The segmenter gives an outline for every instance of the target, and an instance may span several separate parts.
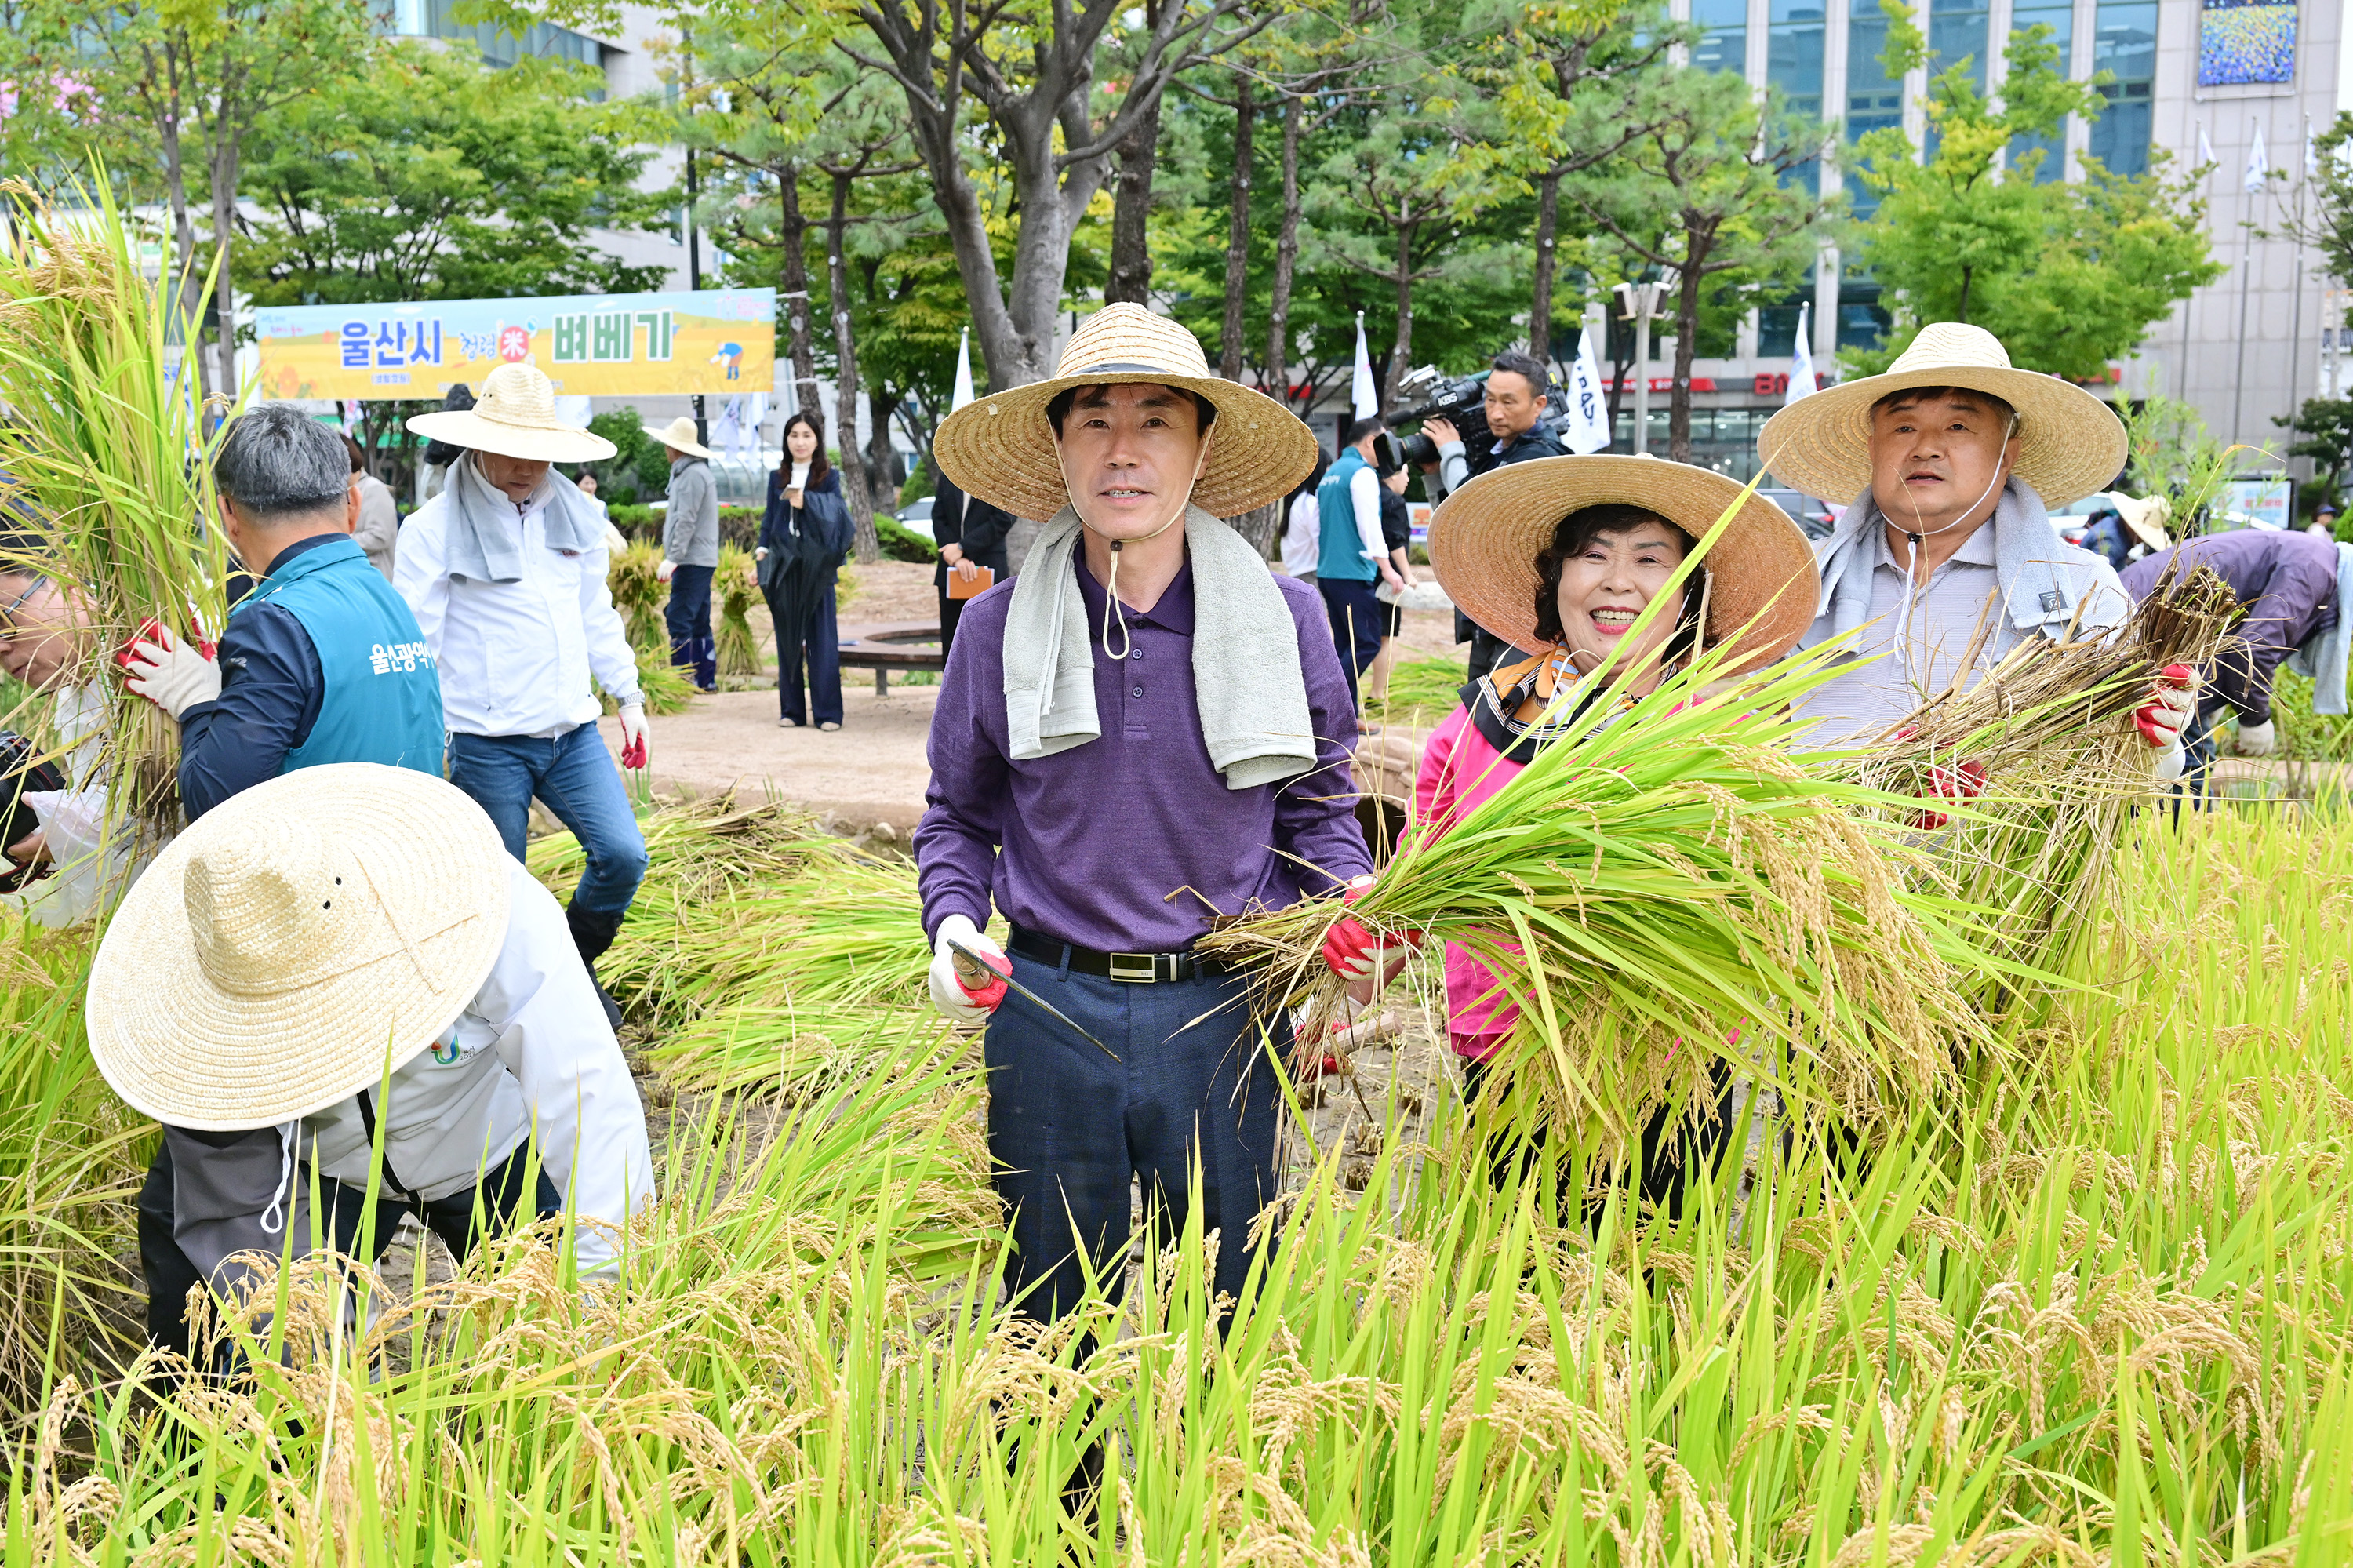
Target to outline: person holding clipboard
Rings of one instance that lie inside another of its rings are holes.
[[[1006,541],[1015,520],[1009,514],[984,500],[968,496],[944,474],[940,477],[931,522],[938,556],[934,581],[939,601],[943,658],[948,653],[965,604],[995,584],[1011,577]]]

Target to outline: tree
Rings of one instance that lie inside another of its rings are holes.
[[[1811,260],[1829,207],[1810,189],[1805,172],[1828,144],[1826,128],[1779,112],[1775,97],[1759,103],[1741,79],[1725,72],[1672,69],[1652,73],[1641,109],[1647,128],[1613,164],[1604,165],[1564,190],[1630,258],[1672,277],[1675,343],[1670,405],[1670,457],[1680,463],[1690,461],[1691,371],[1710,310],[1740,309],[1768,291],[1785,291]]]
[[[1688,41],[1692,29],[1669,24],[1648,5],[1630,16],[1624,0],[1572,0],[1567,4],[1512,5],[1491,46],[1490,58],[1469,73],[1493,85],[1503,133],[1467,154],[1463,176],[1482,183],[1503,178],[1536,196],[1529,334],[1530,351],[1542,362],[1553,357],[1555,286],[1557,278],[1559,196],[1563,181],[1609,162],[1655,127],[1642,120],[1640,85],[1664,63],[1672,46]]]
[[[1124,0],[1057,1],[1050,8],[1014,0],[849,0],[872,36],[872,47],[846,39],[839,45],[853,59],[896,80],[905,95],[913,138],[932,178],[934,198],[954,248],[991,386],[1001,389],[1045,378],[1060,310],[1073,233],[1106,177],[1113,154],[1153,114],[1173,76],[1229,49],[1267,24],[1274,11],[1245,20],[1242,0],[1166,0],[1155,13],[1134,12],[1133,66],[1123,89],[1105,92],[1107,112],[1093,113],[1098,52],[1111,26],[1127,9]],[[983,111],[1011,199],[997,206],[1016,227],[1009,287],[990,242],[991,204],[970,160],[974,149],[965,116],[968,99]]]
[[[197,244],[191,194],[190,163],[205,183],[210,239],[219,280],[213,297],[221,321],[212,387],[226,395],[235,393],[233,256],[243,158],[248,138],[272,115],[343,80],[369,57],[375,39],[364,0],[102,0],[96,5],[63,3],[28,8],[27,21],[63,53],[79,53],[103,112],[141,121],[157,153],[179,260],[192,290],[202,281],[193,264]]]
[[[531,58],[495,70],[462,48],[406,41],[388,45],[332,98],[310,98],[280,110],[252,133],[242,184],[255,212],[240,224],[248,291],[259,304],[378,302],[627,291],[659,287],[664,268],[629,265],[613,258],[599,233],[650,230],[668,226],[662,196],[634,188],[650,154],[639,144],[634,116],[589,96],[602,82],[585,68]]]
[[[2308,398],[2295,415],[2274,417],[2273,422],[2303,437],[2287,447],[2286,456],[2313,458],[2325,477],[2325,493],[2333,497],[2341,487],[2342,474],[2353,461],[2353,398]]]
[[[1966,58],[1935,77],[1926,107],[1935,141],[1925,162],[1900,127],[1871,132],[1859,143],[1861,178],[1882,200],[1858,238],[1857,258],[1881,283],[1896,324],[1880,349],[1846,356],[1863,373],[1883,368],[1928,321],[1969,321],[1995,334],[2022,367],[2083,378],[2105,377],[2109,361],[2126,355],[2175,304],[2223,270],[2210,259],[2203,208],[2191,177],[2171,178],[2168,155],[2156,150],[2147,174],[2116,176],[2089,161],[2082,182],[2037,184],[2042,149],[2017,150],[2023,140],[2056,138],[2069,113],[2097,113],[2104,74],[2085,83],[2065,80],[2047,26],[2012,34],[1999,106],[1980,93]],[[1924,36],[1897,0],[1882,0],[1891,23],[1883,66],[1894,76],[1931,63]]]

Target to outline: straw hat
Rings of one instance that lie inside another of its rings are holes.
[[[646,435],[678,451],[708,460],[715,455],[695,440],[696,432],[693,418],[681,415],[663,427],[640,427]]]
[[[2061,506],[2105,488],[2125,466],[2127,441],[2122,424],[2106,404],[2070,382],[2012,367],[2002,344],[1985,329],[1961,323],[1928,323],[1884,374],[1849,381],[1815,392],[1773,414],[1758,437],[1759,458],[1779,481],[1807,494],[1842,504],[1859,498],[1873,482],[1869,453],[1872,407],[1888,394],[1912,387],[1950,386],[1988,393],[2009,403],[2020,415],[2020,448],[2014,472],[2050,507]]]
[[[2138,499],[2118,492],[2110,498],[2122,524],[2143,545],[2152,551],[2163,551],[2171,546],[2165,525],[2169,517],[2170,499],[2161,494]]]
[[[554,382],[533,365],[517,362],[500,365],[486,376],[479,397],[471,409],[438,411],[411,417],[406,423],[409,431],[455,446],[522,460],[565,462],[596,461],[615,456],[617,448],[606,439],[562,421],[555,413]]]
[[[1270,397],[1210,374],[1202,346],[1190,331],[1136,304],[1122,302],[1107,306],[1088,319],[1067,344],[1053,379],[986,395],[950,414],[934,433],[934,452],[941,469],[963,491],[1025,519],[1048,520],[1070,501],[1046,405],[1067,388],[1109,384],[1150,383],[1189,390],[1208,399],[1217,408],[1209,459],[1190,499],[1218,517],[1235,517],[1282,497],[1312,470],[1318,451],[1315,438],[1304,424]]]
[[[107,931],[90,974],[87,1023],[93,1058],[107,1081],[134,1109],[171,1125],[206,1130],[245,1130],[308,1116],[373,1085],[432,1044],[467,1006],[487,977],[506,937],[513,865],[487,814],[464,793],[433,775],[375,764],[352,763],[303,768],[244,790],[207,813],[166,847],[126,895]]]
[[[1711,471],[1642,456],[1591,455],[1539,459],[1496,468],[1472,479],[1440,503],[1430,522],[1429,546],[1433,570],[1453,601],[1475,622],[1515,646],[1536,648],[1535,597],[1541,581],[1535,561],[1568,514],[1597,504],[1623,503],[1651,511],[1698,540],[1741,498],[1745,486]],[[1820,583],[1814,553],[1799,527],[1774,503],[1752,493],[1702,561],[1708,573],[1708,643],[1736,642],[1735,669],[1746,673],[1781,656],[1815,619]]]

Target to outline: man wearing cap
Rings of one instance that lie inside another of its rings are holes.
[[[2213,733],[2226,715],[2237,717],[2236,753],[2247,757],[2266,757],[2274,750],[2273,687],[2281,666],[2315,680],[2314,708],[2317,714],[2337,715],[2348,712],[2347,663],[2353,629],[2353,546],[2302,532],[2249,528],[2195,538],[2132,563],[2122,572],[2122,586],[2137,601],[2151,593],[2169,571],[2211,567],[2225,580],[2246,612],[2234,643],[2210,673],[2186,739],[2189,756],[2183,788],[2200,794],[2216,749]]]
[[[364,763],[326,766],[254,786],[209,812],[166,848],[117,910],[92,968],[87,1012],[92,1057],[108,1082],[134,1109],[164,1123],[161,1200],[140,1204],[140,1240],[151,1342],[193,1358],[187,1298],[202,1283],[227,1303],[251,1290],[255,1263],[303,1257],[320,1246],[367,1258],[382,1255],[405,1213],[415,1214],[462,1260],[483,1234],[566,1213],[577,1221],[573,1252],[582,1275],[610,1268],[629,1217],[656,1195],[643,1114],[629,1072],[552,895],[510,856],[480,807],[437,777]],[[235,1358],[216,1353],[206,1364],[226,1371]]]
[[[180,793],[186,816],[194,821],[231,796],[286,771],[329,763],[369,761],[440,774],[444,747],[443,700],[432,653],[407,604],[387,585],[353,535],[362,503],[343,440],[290,405],[263,404],[231,422],[214,463],[224,534],[237,560],[259,576],[253,591],[231,608],[215,658],[164,633],[132,649],[128,684],[165,709],[181,726]]]
[[[606,521],[554,463],[592,461],[615,455],[612,443],[556,418],[551,380],[534,366],[518,362],[491,370],[473,408],[412,417],[413,432],[461,449],[442,492],[414,514],[403,528],[394,577],[439,667],[448,741],[448,779],[483,806],[512,856],[523,858],[530,801],[539,798],[580,840],[587,865],[566,914],[581,959],[590,969],[613,940],[646,868],[646,849],[617,773],[596,726],[600,708],[591,679],[617,703],[627,767],[646,767],[647,728],[634,652],[607,588]]]
[[[1274,574],[1242,537],[1220,521],[1282,496],[1314,463],[1312,433],[1267,397],[1213,376],[1192,334],[1131,303],[1097,313],[1072,336],[1054,380],[982,397],[944,421],[934,444],[940,468],[970,496],[1045,523],[1021,575],[970,601],[948,660],[931,731],[928,808],[914,838],[936,1005],[953,1021],[987,1023],[990,1147],[1016,1244],[1006,1278],[1025,1313],[1051,1319],[1080,1302],[1090,1268],[1115,1293],[1136,1176],[1157,1224],[1177,1226],[1197,1202],[1203,1229],[1220,1234],[1213,1287],[1238,1296],[1250,1263],[1253,1223],[1276,1190],[1276,1053],[1290,1041],[1283,1019],[1252,1017],[1246,978],[1192,956],[1214,917],[1335,892],[1371,870],[1345,768],[1356,731],[1346,686],[1314,591]],[[981,934],[994,904],[1012,927],[1003,947]],[[1009,965],[1017,991],[983,971]]]
[[[670,461],[663,537],[663,556],[656,576],[671,588],[665,612],[672,665],[690,669],[695,689],[707,694],[717,691],[715,643],[710,620],[710,599],[720,544],[717,495],[709,463],[712,452],[697,441],[693,420],[682,416],[661,428],[644,427],[645,433],[663,443]]]
[[[1884,375],[1843,382],[1776,412],[1759,436],[1760,459],[1780,482],[1814,497],[1853,502],[1831,532],[1814,545],[1821,574],[1816,617],[1799,648],[1854,631],[1845,672],[1809,694],[1799,708],[1820,745],[1852,743],[1883,734],[1933,692],[1968,686],[2026,638],[2075,636],[2116,625],[2131,608],[2112,566],[2063,540],[2045,508],[2099,491],[2125,465],[2125,430],[2108,407],[2068,382],[2011,367],[2004,346],[1982,327],[1942,323],[1926,325]],[[2187,693],[2164,691],[2136,716],[2144,737],[2160,751],[2159,776],[2177,777],[2184,761],[2179,735],[2192,704]]]

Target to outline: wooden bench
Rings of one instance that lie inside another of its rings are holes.
[[[887,696],[890,672],[943,671],[945,655],[940,647],[942,628],[935,622],[862,627],[843,633],[839,639],[839,663],[845,668],[873,669],[877,696]]]

